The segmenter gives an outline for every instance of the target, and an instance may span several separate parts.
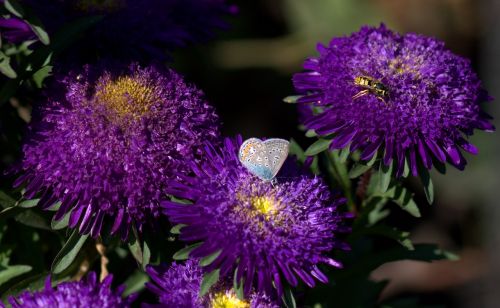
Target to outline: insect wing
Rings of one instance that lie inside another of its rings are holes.
[[[258,153],[263,151],[262,150],[263,146],[261,141],[260,140],[255,138],[252,138],[247,140],[240,146],[239,153],[239,158],[240,162],[244,164],[247,163],[256,163],[258,157],[259,157]]]
[[[269,139],[265,141],[255,138],[250,138],[241,145],[239,152],[239,160],[251,173],[266,181],[271,181],[276,176],[288,155],[289,142],[287,140],[279,139]]]
[[[289,149],[289,141],[282,139],[269,139],[264,142],[265,146],[266,144],[266,149],[268,157],[270,169],[272,173],[272,177],[275,177],[281,168],[285,161],[288,155]]]
[[[264,180],[269,181],[273,178],[272,173],[270,169],[268,157],[266,154],[265,147],[264,143],[259,139],[255,138],[250,138],[243,143],[240,148],[239,153],[239,159],[242,164],[253,174]]]

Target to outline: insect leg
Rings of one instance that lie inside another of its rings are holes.
[[[369,93],[369,91],[370,90],[367,89],[363,90],[359,92],[351,98],[354,100],[359,98]]]
[[[382,101],[385,105],[389,105],[388,104],[383,97],[379,96],[375,96],[378,97],[376,98]]]

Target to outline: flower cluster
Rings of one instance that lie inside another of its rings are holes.
[[[198,260],[189,260],[184,264],[179,264],[173,263],[170,267],[162,266],[155,267],[151,266],[147,267],[147,272],[153,282],[147,284],[147,288],[158,296],[160,304],[166,307],[199,307],[222,308],[226,307],[245,308],[278,308],[278,305],[265,295],[256,293],[252,293],[248,300],[241,300],[222,282],[218,288],[218,291],[210,293],[201,298],[199,296],[203,273],[202,269],[198,264]]]
[[[15,297],[11,297],[7,300],[13,308],[36,308],[40,307],[67,308],[91,307],[114,308],[130,307],[136,296],[130,296],[126,298],[122,298],[122,294],[124,290],[124,286],[118,287],[114,292],[111,288],[112,279],[111,275],[105,278],[101,283],[97,281],[96,274],[93,272],[88,274],[86,278],[80,281],[68,282],[61,283],[54,289],[51,285],[50,276],[46,281],[45,289],[37,292],[26,291]]]
[[[327,187],[319,178],[303,176],[279,182],[275,185],[265,182],[248,172],[239,161],[237,154],[241,142],[240,138],[235,139],[226,138],[221,149],[215,149],[210,145],[206,146],[204,160],[200,162],[188,162],[193,175],[170,181],[166,191],[179,198],[191,200],[193,204],[185,205],[170,201],[161,202],[165,212],[173,224],[183,224],[179,238],[184,241],[201,243],[189,255],[194,258],[201,258],[215,255],[214,261],[207,266],[207,271],[219,269],[222,276],[231,275],[236,269],[236,280],[244,282],[244,293],[248,294],[255,282],[257,291],[267,294],[282,294],[284,283],[283,279],[293,286],[298,284],[298,277],[312,288],[315,284],[315,279],[325,283],[329,280],[317,265],[322,263],[337,267],[342,266],[326,254],[334,248],[348,248],[338,237],[338,233],[347,230],[342,224],[344,216],[337,209],[345,200],[331,195]]]
[[[293,78],[295,88],[304,95],[298,102],[315,106],[315,113],[308,114],[304,122],[305,126],[320,135],[332,137],[331,149],[349,148],[351,152],[360,150],[362,160],[369,160],[377,154],[386,166],[393,162],[398,175],[402,174],[406,160],[413,175],[417,175],[419,163],[429,170],[435,164],[447,162],[462,170],[466,163],[460,149],[473,154],[478,150],[464,138],[477,129],[491,131],[495,129],[488,121],[489,117],[480,109],[479,103],[489,99],[468,60],[454,54],[445,48],[443,43],[431,38],[415,34],[399,35],[382,25],[377,28],[365,27],[350,36],[334,38],[328,46],[318,45],[319,57],[307,59],[304,64],[305,72],[296,74]]]
[[[69,226],[74,227],[78,225],[81,233],[97,236],[100,232],[104,221],[108,220],[112,224],[111,233],[120,232],[122,238],[127,238],[131,224],[140,229],[153,218],[159,219],[160,211],[159,202],[165,194],[167,181],[187,169],[183,160],[196,160],[201,153],[201,146],[204,141],[216,142],[218,135],[218,118],[213,109],[205,100],[201,91],[186,83],[181,76],[171,70],[162,71],[152,67],[143,68],[133,65],[129,69],[115,73],[108,71],[102,73],[87,69],[84,74],[70,76],[61,80],[58,85],[66,90],[64,94],[51,99],[39,108],[40,119],[35,119],[32,128],[32,134],[24,147],[24,155],[21,168],[24,174],[19,177],[15,185],[26,184],[25,198],[31,198],[40,192],[42,196],[38,206],[48,208],[58,201],[62,202],[54,218],[58,221],[70,212]]]

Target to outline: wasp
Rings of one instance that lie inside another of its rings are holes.
[[[384,98],[389,96],[389,90],[380,80],[366,75],[361,75],[363,76],[358,76],[354,78],[354,84],[360,87],[365,88],[352,97],[353,100],[357,99],[369,93],[375,94],[378,99],[385,103],[386,103]]]

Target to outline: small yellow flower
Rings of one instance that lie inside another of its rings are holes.
[[[249,308],[250,304],[247,302],[243,300],[238,299],[232,292],[222,292],[215,294],[215,295],[212,300],[210,306],[212,308]]]
[[[265,197],[256,197],[252,198],[251,202],[254,208],[260,213],[268,217],[275,213],[277,209],[276,208],[276,202],[272,198],[264,196]]]

